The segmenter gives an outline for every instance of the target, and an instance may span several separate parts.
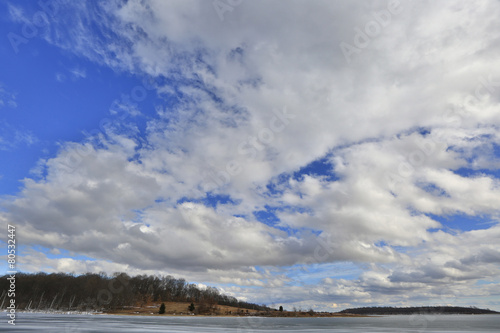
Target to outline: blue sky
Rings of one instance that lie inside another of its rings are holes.
[[[218,288],[245,301],[272,304],[278,299],[286,307],[334,311],[349,307],[377,305],[421,305],[445,303],[500,309],[499,269],[500,136],[498,43],[500,6],[495,1],[430,4],[407,2],[284,2],[242,1],[215,8],[211,1],[18,2],[2,0],[0,58],[0,222],[18,227],[19,270],[30,272],[125,272],[132,274],[168,274]]]

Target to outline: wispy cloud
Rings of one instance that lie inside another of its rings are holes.
[[[59,73],[59,72],[55,74],[55,77],[56,81],[61,82],[61,83],[65,81],[66,79],[66,75],[62,74],[64,73]]]
[[[0,82],[0,109],[6,107],[15,108],[17,107],[16,96],[14,93],[10,92],[4,88],[2,84]]]
[[[58,72],[55,75],[56,81],[60,82],[64,82],[69,78],[73,81],[86,78],[87,76],[86,70],[81,68],[73,68],[67,70],[66,73]]]
[[[70,71],[72,75],[73,79],[78,80],[76,79],[86,78],[87,74],[85,69],[77,68],[73,68],[75,69],[71,69]]]
[[[17,148],[21,146],[30,146],[39,141],[32,131],[16,128],[8,124],[4,124],[0,125],[0,150],[9,151]]]

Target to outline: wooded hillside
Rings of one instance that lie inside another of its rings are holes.
[[[55,273],[51,274],[41,273],[32,274],[18,273],[16,277],[16,293],[15,297],[17,308],[23,310],[99,311],[114,310],[129,306],[140,306],[153,302],[195,302],[199,311],[208,311],[216,305],[225,305],[248,309],[264,310],[268,307],[239,301],[234,297],[221,294],[217,288],[211,287],[204,289],[198,288],[195,284],[191,284],[182,279],[177,279],[171,276],[153,276],[141,275],[132,277],[124,273],[116,273],[109,277],[105,273],[95,274],[89,273],[77,276],[64,273]],[[7,307],[5,301],[9,287],[9,282],[6,275],[0,278],[0,308]]]

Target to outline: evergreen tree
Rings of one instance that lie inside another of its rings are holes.
[[[279,308],[280,313],[281,312],[283,312],[283,308],[281,305]]]
[[[159,310],[159,314],[164,314],[165,312],[165,305],[166,304],[162,303]]]
[[[195,307],[193,303],[192,302],[188,308],[189,311],[192,312],[194,311]]]

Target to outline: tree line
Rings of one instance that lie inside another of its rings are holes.
[[[248,309],[253,309],[263,311],[270,310],[264,305],[260,305],[239,301],[235,297],[222,294],[214,287],[200,288],[196,285],[189,283],[184,279],[177,279],[171,276],[164,276],[144,275],[130,276],[125,273],[115,273],[110,276],[102,272],[98,274],[88,273],[81,275],[76,275],[65,273],[55,273],[49,274],[42,272],[38,273],[16,273],[16,304],[18,309],[25,310],[80,311],[109,311],[134,306],[143,306],[152,302],[189,302],[200,304],[202,308],[210,309],[217,305],[225,305]],[[8,302],[7,293],[9,286],[8,275],[4,275],[0,280],[0,309],[5,308]]]
[[[344,313],[364,315],[401,315],[424,314],[497,314],[499,313],[488,309],[481,309],[474,307],[439,306],[425,306],[421,307],[366,307],[346,309],[339,313]]]

